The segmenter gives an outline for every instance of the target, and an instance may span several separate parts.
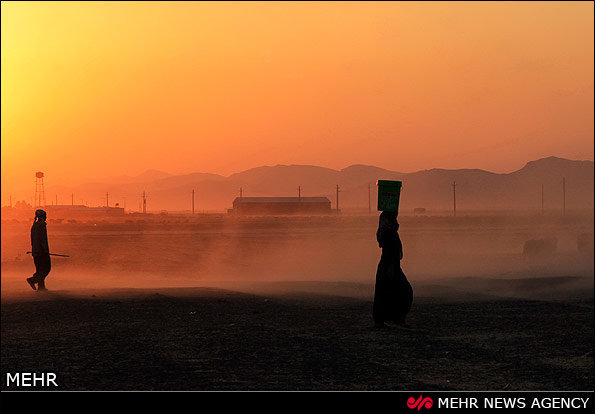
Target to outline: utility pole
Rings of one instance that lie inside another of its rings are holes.
[[[193,188],[192,193],[192,213],[194,216],[195,208],[195,191]]]
[[[340,189],[338,183],[336,186],[336,205],[337,213],[339,213],[339,195]]]
[[[241,186],[239,190],[239,196],[241,200],[243,196],[243,190]]]
[[[109,194],[110,193],[106,192],[106,207],[109,207]]]
[[[453,186],[453,205],[454,217],[456,217],[456,181],[453,181],[452,188]]]
[[[566,206],[565,189],[565,177],[563,177],[562,185],[563,197],[563,216],[567,215],[566,214]]]
[[[144,190],[143,193],[142,198],[143,196],[142,204],[143,202],[142,206],[143,214],[146,214],[146,193]]]
[[[368,184],[368,206],[369,214],[371,214],[371,186],[369,182]]]
[[[298,200],[301,201],[301,186],[298,186]]]
[[[544,184],[542,184],[541,187],[541,214],[543,217],[544,213]]]

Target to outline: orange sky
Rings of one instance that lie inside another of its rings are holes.
[[[43,170],[51,183],[72,184],[80,178],[138,174],[149,168],[175,173],[210,172],[226,175],[259,165],[311,164],[339,169],[358,162],[406,172],[427,168],[481,168],[505,173],[522,167],[526,161],[552,155],[576,159],[593,159],[593,120],[593,3],[422,3],[232,3],[2,2],[2,200],[20,186],[32,187],[34,170]]]

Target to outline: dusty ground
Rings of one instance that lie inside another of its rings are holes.
[[[8,371],[56,372],[61,390],[474,390],[593,390],[593,300],[551,301],[510,299],[460,302],[417,297],[409,319],[415,330],[407,331],[398,329],[374,330],[370,319],[371,301],[356,298],[311,294],[254,295],[207,288],[176,289],[64,291],[34,293],[3,301],[1,316],[1,368],[3,379]]]
[[[1,333],[1,361],[2,389],[6,389],[6,372],[56,372],[61,390],[593,390],[593,255],[577,251],[579,234],[593,234],[593,215],[578,218],[534,217],[402,217],[400,230],[405,252],[402,267],[414,288],[415,300],[409,320],[416,330],[372,330],[371,311],[375,272],[380,253],[375,238],[377,217],[276,217],[239,219],[209,216],[172,222],[90,223],[48,223],[51,251],[71,255],[69,259],[53,258],[47,294],[33,292],[23,280],[33,272],[32,258],[23,253],[29,249],[29,222],[2,222]],[[525,240],[555,236],[558,241],[556,253],[531,259],[522,255]]]

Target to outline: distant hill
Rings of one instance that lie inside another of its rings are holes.
[[[137,176],[122,176],[94,179],[93,181],[101,183],[112,184],[137,183],[140,182],[144,182],[161,179],[167,177],[171,176],[171,174],[162,171],[151,169],[145,171]]]
[[[545,209],[562,209],[562,178],[566,178],[566,204],[568,209],[593,209],[594,163],[590,161],[577,161],[554,157],[549,157],[529,162],[522,168],[511,173],[501,174],[478,169],[434,169],[405,173],[364,165],[353,165],[340,170],[308,165],[281,165],[257,167],[225,177],[217,174],[199,173],[172,175],[158,171],[150,170],[136,177],[121,177],[70,188],[61,186],[45,189],[48,201],[58,192],[59,199],[70,201],[70,194],[74,193],[76,202],[82,199],[93,205],[102,204],[108,191],[112,202],[126,203],[128,209],[138,209],[141,193],[146,190],[149,210],[189,210],[191,205],[191,190],[195,190],[196,210],[221,210],[231,207],[231,202],[238,195],[240,186],[245,196],[296,196],[300,185],[303,196],[327,196],[335,206],[336,184],[340,186],[340,204],[342,208],[368,208],[368,184],[374,209],[376,199],[376,179],[403,180],[401,204],[403,210],[421,206],[430,209],[450,209],[452,205],[452,183],[456,180],[457,196],[457,205],[460,210],[513,209],[541,209],[541,189],[543,184]]]

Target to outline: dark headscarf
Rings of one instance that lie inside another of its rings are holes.
[[[35,213],[35,221],[33,222],[36,222],[41,219],[45,221],[47,217],[47,213],[43,210],[42,209],[38,209]]]
[[[379,224],[378,229],[376,234],[378,243],[382,248],[382,244],[381,240],[383,240],[386,233],[389,232],[397,232],[399,228],[399,224],[397,220],[397,213],[387,211],[383,211],[379,217]]]

